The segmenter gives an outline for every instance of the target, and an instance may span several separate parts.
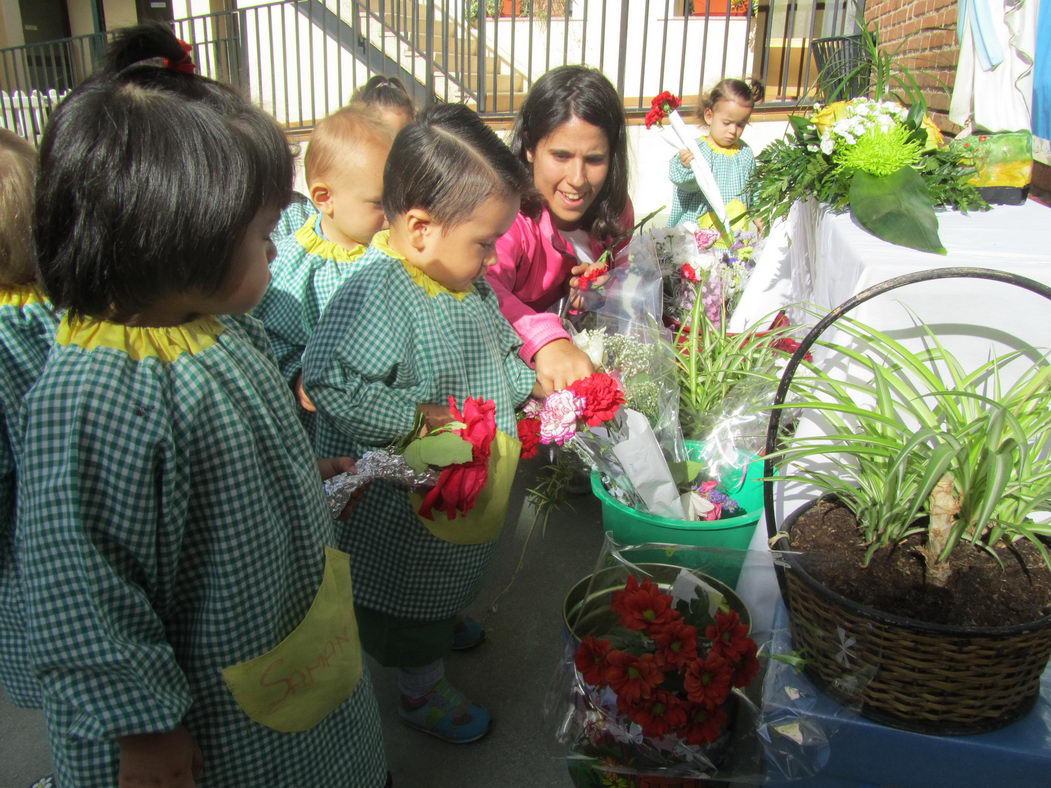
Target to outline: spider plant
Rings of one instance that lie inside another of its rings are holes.
[[[793,438],[777,453],[783,468],[793,465],[793,472],[777,477],[776,481],[801,480],[837,498],[855,515],[867,550],[866,563],[877,550],[919,533],[925,537],[922,552],[928,567],[927,581],[938,586],[948,581],[950,555],[960,543],[969,543],[990,551],[999,543],[1029,538],[1051,567],[1051,556],[1039,536],[1051,535],[1051,527],[1031,521],[1033,513],[1051,511],[1051,367],[1044,358],[1026,368],[1014,383],[1004,388],[1001,371],[1009,364],[1023,362],[1021,351],[998,356],[970,372],[928,331],[928,346],[916,353],[882,332],[845,317],[838,325],[858,342],[859,349],[825,341],[820,344],[852,362],[851,379],[843,381],[813,364],[805,364],[807,373],[793,380],[794,408],[819,413],[829,428],[825,435]]]

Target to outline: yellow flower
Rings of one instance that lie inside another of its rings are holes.
[[[824,134],[837,121],[850,115],[850,103],[847,101],[837,101],[823,107],[821,110],[811,116],[810,120],[817,128],[819,134]]]
[[[941,131],[935,124],[929,115],[925,115],[920,127],[927,131],[927,139],[923,150],[932,150],[945,145],[945,141]]]

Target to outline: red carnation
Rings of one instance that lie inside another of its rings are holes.
[[[567,387],[585,402],[583,412],[580,417],[590,426],[599,426],[613,417],[625,401],[623,393],[618,382],[609,375],[600,372],[596,372],[588,377],[574,382]]]
[[[727,719],[726,711],[721,707],[710,709],[702,707],[692,707],[688,713],[687,724],[677,732],[691,745],[698,745],[715,742],[720,736]]]
[[[680,269],[680,273],[683,279],[692,282],[700,282],[702,279],[701,275],[695,270],[691,264],[685,262]]]
[[[593,265],[578,278],[578,290],[585,291],[591,289],[593,283],[600,278],[604,276],[608,273],[608,266],[604,265]]]
[[[669,112],[678,108],[681,104],[681,100],[669,91],[663,91],[651,100],[651,107],[655,109],[659,109],[665,112]]]
[[[520,454],[521,458],[528,459],[536,456],[538,452],[540,424],[540,420],[532,417],[527,417],[519,420],[517,426],[518,438],[522,445]]]
[[[664,690],[657,690],[647,702],[641,703],[636,707],[630,715],[633,721],[642,726],[644,735],[656,737],[667,735],[673,731],[685,726],[688,720],[687,709],[681,700],[673,694]]]
[[[697,628],[682,621],[673,621],[664,625],[660,630],[653,633],[652,637],[658,648],[656,655],[658,663],[665,669],[683,667],[697,657]]]
[[[660,591],[656,585],[648,579],[639,584],[634,576],[630,576],[626,584],[625,589],[614,593],[611,605],[614,612],[618,613],[621,625],[633,630],[656,629],[672,621],[681,619],[680,614],[672,606],[672,597]]]
[[[684,687],[690,700],[707,708],[714,708],[725,702],[731,691],[732,668],[729,662],[716,653],[709,653],[704,660],[697,659],[689,664],[684,679]]]
[[[754,654],[756,647],[754,641],[748,637],[748,628],[742,623],[736,611],[731,610],[727,612],[717,611],[714,624],[707,627],[705,631],[705,637],[712,642],[712,652],[720,655],[730,662],[735,663],[746,653],[750,651]]]
[[[491,443],[496,433],[495,414],[495,402],[471,397],[465,401],[462,413],[457,407],[454,397],[449,397],[449,407],[453,417],[466,425],[454,432],[472,443],[472,461],[449,465],[441,470],[436,484],[425,496],[418,512],[423,517],[433,520],[433,508],[445,513],[447,519],[454,519],[459,514],[465,514],[473,508],[481,491],[485,488],[488,480],[488,463]]]
[[[591,685],[596,686],[605,684],[605,673],[607,666],[606,658],[610,650],[610,640],[601,640],[589,635],[584,638],[575,655],[575,665],[580,672],[585,682]]]
[[[645,117],[645,127],[648,129],[655,125],[659,126],[666,116],[665,113],[658,108],[654,108],[649,111]]]
[[[634,704],[643,699],[651,698],[654,691],[664,679],[664,675],[657,665],[653,654],[644,654],[637,657],[627,652],[618,650],[610,650],[606,656],[605,681],[626,704]]]

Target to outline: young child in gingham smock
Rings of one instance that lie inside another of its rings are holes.
[[[478,397],[495,402],[496,440],[513,471],[519,449],[514,409],[528,397],[534,385],[534,372],[517,356],[521,340],[500,314],[497,298],[482,276],[495,259],[495,242],[510,226],[527,183],[524,169],[479,117],[463,105],[438,105],[399,133],[389,156],[384,179],[384,208],[392,228],[375,236],[359,270],[330,301],[304,356],[304,387],[318,409],[317,449],[359,455],[409,434],[419,410],[432,428],[450,420],[448,398]],[[489,728],[489,711],[471,703],[444,680],[444,658],[453,646],[457,612],[473,600],[503,524],[506,495],[499,513],[478,523],[435,513],[433,522],[419,517],[406,491],[378,481],[370,485],[350,522],[339,527],[355,567],[355,595],[364,646],[381,664],[398,667],[402,701],[398,711],[407,723],[449,741],[466,742],[482,737]],[[490,476],[489,485],[510,482]]]
[[[15,527],[16,475],[21,439],[20,409],[23,398],[43,368],[59,319],[37,284],[31,237],[32,186],[36,168],[36,152],[30,144],[11,132],[0,130],[0,680],[8,696],[19,706],[39,707],[41,703],[39,687],[29,668],[19,575],[14,553]]]
[[[264,323],[284,378],[295,387],[300,376],[303,352],[325,307],[338,288],[360,267],[360,260],[375,233],[387,226],[381,203],[384,165],[393,137],[388,128],[361,108],[345,108],[322,120],[312,135],[305,159],[306,176],[312,199],[319,209],[294,235],[276,241],[277,255],[271,266],[272,281],[263,299],[252,313]]]
[[[43,690],[57,785],[64,787],[165,784],[248,787],[346,785],[379,788],[388,782],[376,705],[357,641],[347,556],[329,547],[335,535],[318,473],[349,469],[349,461],[316,462],[259,322],[245,315],[265,292],[273,248],[268,236],[292,190],[293,158],[279,126],[230,88],[193,74],[193,65],[166,27],[132,28],[114,43],[105,68],[76,89],[57,107],[42,141],[34,230],[42,282],[56,305],[68,309],[41,377],[26,399],[24,461],[19,471],[17,554],[23,574],[30,655]]]
[[[708,129],[708,134],[698,138],[697,145],[712,171],[727,210],[727,215],[732,224],[745,214],[750,204],[750,196],[745,187],[755,168],[755,159],[751,147],[740,138],[748,123],[754,104],[762,94],[762,85],[753,79],[751,86],[739,79],[724,79],[702,97],[697,110],[697,117]],[[702,227],[712,227],[711,208],[700,189],[690,166],[694,156],[685,148],[670,159],[669,177],[673,184],[673,197],[668,226],[675,226],[687,220]]]

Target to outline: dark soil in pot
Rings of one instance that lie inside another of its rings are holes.
[[[965,544],[957,545],[950,559],[953,569],[948,585],[938,587],[925,583],[926,567],[918,548],[922,544],[920,535],[911,537],[891,548],[884,548],[875,553],[868,566],[863,566],[865,552],[853,514],[836,501],[822,501],[802,514],[791,527],[791,551],[803,551],[805,571],[828,588],[849,599],[894,615],[947,626],[1003,627],[1033,622],[1051,614],[1051,574],[1037,548],[1025,539],[996,548],[996,558],[984,549]]]

